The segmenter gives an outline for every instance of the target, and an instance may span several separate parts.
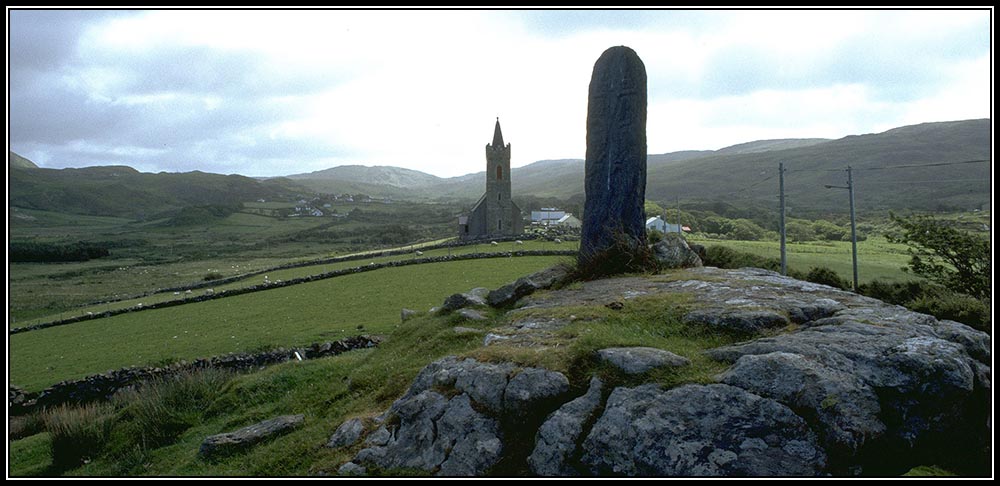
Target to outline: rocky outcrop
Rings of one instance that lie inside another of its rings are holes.
[[[508,425],[523,422],[525,417],[538,413],[539,408],[552,407],[568,390],[568,380],[561,373],[535,368],[519,369],[510,364],[481,363],[475,360],[450,357],[436,361],[422,370],[405,395],[391,406],[386,423],[370,435],[365,447],[352,461],[361,465],[372,464],[384,469],[409,468],[424,470],[442,476],[469,476],[482,475],[499,462],[504,452],[504,430],[511,429]]]
[[[208,460],[216,459],[246,450],[261,442],[278,436],[293,430],[304,422],[304,414],[281,416],[245,427],[236,431],[207,437],[200,446],[198,456],[203,459]]]
[[[684,365],[694,356],[680,357],[658,348],[605,348],[594,354],[592,371],[603,373],[601,358],[624,371],[602,375],[604,382],[582,372],[573,387],[564,375],[543,369],[449,357],[430,364],[418,374],[408,392],[393,405],[382,427],[369,435],[365,447],[352,461],[360,466],[413,467],[441,475],[533,473],[538,475],[735,476],[899,475],[920,464],[946,464],[966,473],[990,471],[991,340],[988,335],[951,321],[944,321],[827,286],[800,281],[759,269],[722,270],[703,266],[660,276],[604,279],[526,297],[485,335],[484,345],[542,353],[568,344],[566,327],[580,318],[559,312],[564,308],[581,308],[582,314],[607,315],[606,304],[617,302],[627,311],[631,300],[675,293],[686,308],[676,314],[696,332],[719,332],[740,343],[706,350],[704,355],[728,367],[714,378],[718,383],[684,384],[666,389],[654,384],[639,384],[652,366]]]

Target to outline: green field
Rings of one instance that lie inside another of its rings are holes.
[[[891,243],[882,237],[873,237],[858,243],[858,252],[859,282],[867,282],[876,279],[895,282],[913,280],[921,278],[902,270],[910,259],[906,251],[907,245]],[[786,248],[788,269],[807,272],[813,267],[827,267],[837,272],[841,277],[850,280],[852,276],[851,242],[822,242],[787,243]],[[776,241],[747,241],[719,240],[703,238],[696,235],[689,235],[688,240],[693,243],[697,243],[708,246],[717,245],[728,247],[735,250],[775,259],[780,257],[780,244]]]
[[[170,282],[170,278],[164,276],[165,270],[159,266],[143,267],[124,267],[94,268],[88,264],[62,264],[66,273],[81,278],[73,280],[75,285],[58,286],[58,278],[51,278],[51,264],[19,264],[17,279],[34,283],[37,288],[22,283],[18,288],[27,294],[42,293],[54,298],[57,292],[62,291],[61,298],[77,301],[91,302],[102,297],[100,292],[115,279],[98,277],[102,273],[110,273],[117,277],[135,277]],[[263,283],[266,276],[271,283],[375,263],[419,258],[416,253],[423,245],[418,244],[402,248],[412,250],[408,253],[390,256],[375,256],[363,259],[269,271],[264,275],[257,275],[235,282],[210,287],[215,292],[245,288]],[[21,318],[15,322],[17,328],[59,319],[132,307],[138,304],[148,305],[205,294],[205,290],[192,290],[192,294],[164,292],[128,299],[117,300],[118,295],[108,295],[102,298],[116,298],[116,301],[95,305],[84,305],[54,313],[46,313],[44,309],[38,310],[39,316],[32,318]],[[498,245],[480,244],[421,251],[420,258],[477,253],[490,253],[523,250],[572,250],[577,248],[577,242],[554,243],[547,241],[529,241],[519,246],[510,241]],[[200,283],[202,272],[215,271],[224,276],[261,271],[268,264],[273,265],[287,261],[267,259],[230,264],[229,268],[205,269],[203,264],[193,267],[183,274],[189,277],[183,284]],[[84,278],[84,272],[89,272],[89,278]],[[179,266],[174,264],[173,269],[178,270]]]
[[[293,286],[175,307],[126,314],[10,336],[10,382],[30,390],[38,390],[62,380],[76,378],[125,366],[154,364],[179,359],[189,359],[277,346],[305,345],[322,340],[334,340],[361,333],[386,333],[398,324],[401,307],[424,311],[440,304],[448,295],[475,287],[495,288],[519,277],[561,261],[566,257],[522,257],[463,261],[385,269]]]

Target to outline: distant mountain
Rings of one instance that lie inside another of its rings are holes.
[[[8,160],[8,166],[12,168],[33,169],[39,168],[34,162],[11,151],[9,151]]]
[[[289,184],[287,179],[263,182],[239,175],[222,175],[199,172],[177,173],[142,173],[128,166],[102,166],[77,169],[11,169],[9,176],[8,206],[78,214],[115,216],[143,219],[190,206],[222,204],[229,205],[260,199],[290,199],[309,191],[302,187]]]

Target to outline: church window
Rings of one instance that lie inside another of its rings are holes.
[[[497,230],[502,230],[502,220],[498,220]]]
[[[502,180],[503,178],[503,167],[498,165],[496,169],[496,179],[498,180]]]

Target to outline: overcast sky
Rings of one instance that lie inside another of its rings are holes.
[[[484,169],[484,146],[491,141],[495,118],[499,115],[514,167],[552,158],[584,158],[587,90],[594,62],[608,46],[630,45],[644,61],[648,76],[648,152],[715,149],[759,139],[825,137],[881,132],[904,124],[991,117],[991,11],[478,11],[8,11],[9,148],[48,168],[125,164],[143,171],[200,171],[268,176],[307,172],[344,164],[393,165],[450,177]]]

